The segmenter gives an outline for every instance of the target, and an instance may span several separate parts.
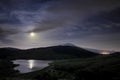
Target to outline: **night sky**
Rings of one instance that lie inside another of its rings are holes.
[[[24,49],[29,48],[40,47],[44,47],[58,45],[62,44],[71,43],[81,47],[98,49],[111,50],[115,50],[120,51],[120,0],[0,0],[0,47],[12,47]]]

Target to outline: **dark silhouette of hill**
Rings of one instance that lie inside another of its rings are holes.
[[[21,51],[20,49],[7,47],[8,48],[0,48],[0,59],[8,58],[13,56],[14,53],[17,53]]]
[[[115,52],[110,55],[112,56],[115,57],[113,56],[117,57],[118,56],[119,57],[120,56],[120,52]]]
[[[66,59],[79,58],[83,58],[96,56],[99,54],[92,52],[91,52],[82,48],[76,47],[77,46],[58,45],[60,46],[56,46],[41,48],[35,48],[31,49],[23,50],[12,48],[1,48],[0,51],[0,58],[5,58],[3,57],[14,59],[44,59],[46,60],[51,59],[55,60],[53,59]]]

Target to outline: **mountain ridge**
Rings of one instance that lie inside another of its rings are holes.
[[[56,59],[54,60],[59,59],[67,59],[78,58],[82,58],[91,57],[99,55],[98,53],[97,55],[97,53],[86,50],[86,49],[75,46],[71,46],[67,45],[63,46],[64,45],[59,45],[57,46],[53,46],[47,47],[37,48],[27,49],[23,50],[14,48],[0,48],[0,54],[1,52],[0,57],[0,58],[4,58],[4,57],[8,58],[12,58],[12,57],[16,59],[42,59],[40,60],[44,59],[42,60],[47,59],[51,59],[49,60],[54,59],[52,60]]]

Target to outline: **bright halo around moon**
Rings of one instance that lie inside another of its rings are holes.
[[[32,31],[30,34],[31,37],[34,37],[35,35],[34,31],[33,33]]]

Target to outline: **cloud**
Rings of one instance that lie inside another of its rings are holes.
[[[0,13],[0,24],[21,24],[20,20],[14,15],[13,15],[10,13]]]
[[[10,39],[9,36],[20,33],[21,32],[19,27],[18,29],[15,25],[13,25],[15,26],[11,25],[7,24],[9,25],[5,24],[4,25],[0,25],[0,41],[4,43],[12,43],[14,41]]]
[[[109,34],[105,33],[107,34],[102,35],[104,34],[96,34],[88,36],[79,40],[82,40],[78,43],[80,44],[80,43],[84,45],[88,45],[94,48],[102,49],[115,50],[120,50],[120,46],[119,43],[120,45],[120,40],[119,33],[113,33]]]
[[[0,19],[0,23],[18,24],[23,24],[28,26],[30,25],[34,25],[34,26],[33,30],[27,31],[29,32],[33,31],[36,32],[47,31],[52,29],[64,27],[78,24],[82,24],[83,21],[90,16],[98,13],[99,12],[108,10],[108,11],[114,8],[119,6],[120,5],[120,1],[116,0],[109,0],[111,1],[105,0],[38,0],[18,0],[2,1],[4,0],[0,1],[3,6],[1,7],[6,9],[3,10],[6,12],[6,13],[0,14],[3,17]],[[8,5],[11,5],[11,7],[9,10]],[[6,5],[4,4],[7,3]],[[4,16],[2,15],[4,14]]]
[[[117,8],[107,11],[105,11],[98,13],[95,15],[90,16],[82,21],[82,23],[77,23],[72,25],[72,24],[68,26],[69,25],[53,30],[52,30],[45,34],[46,38],[46,39],[57,40],[67,40],[71,39],[69,40],[80,39],[85,38],[85,37],[96,34],[97,35],[103,35],[104,37],[104,34],[111,34],[109,35],[115,34],[120,34],[120,14],[119,16],[120,12],[119,9],[120,9],[118,6]],[[114,39],[114,36],[111,36],[111,38],[113,37]],[[116,36],[120,37],[118,35]]]
[[[40,13],[39,18],[39,20],[37,17],[37,24],[36,24],[34,29],[33,30],[33,31],[38,32],[45,31],[57,28],[65,27],[70,26],[76,24],[82,24],[83,21],[87,18],[92,15],[98,14],[100,12],[104,11],[108,11],[117,7],[120,5],[120,1],[114,0],[109,0],[111,1],[106,0],[102,1],[104,0],[90,0],[92,1],[88,0],[61,0],[59,1],[58,1],[46,4],[47,7],[43,6],[45,7],[41,12],[37,12]],[[42,12],[46,13],[43,16],[43,14],[41,15]],[[42,18],[42,19],[40,18],[41,16]]]
[[[25,40],[26,36],[23,34],[30,32],[36,32],[36,34],[43,34],[41,38],[45,38],[41,41],[45,41],[46,39],[46,43],[47,45],[47,41],[51,40],[51,42],[54,40],[63,40],[61,41],[68,40],[79,40],[83,38],[84,40],[84,38],[94,34],[98,35],[102,35],[110,33],[114,33],[119,34],[120,30],[119,25],[120,27],[119,20],[119,12],[117,12],[116,10],[115,15],[113,10],[120,6],[120,1],[118,0],[1,0],[0,3],[0,42],[6,43],[10,43],[14,42],[14,39],[18,38],[18,44],[21,43],[19,39],[24,40]],[[15,35],[12,40],[11,37],[12,35]],[[27,43],[28,39],[25,42],[27,45],[28,41]],[[25,37],[20,37],[20,36],[24,36]],[[18,33],[19,35],[19,36],[17,35]],[[38,41],[39,42],[40,38]],[[33,43],[29,44],[30,45]]]
[[[114,9],[113,10],[101,12],[101,13],[91,16],[87,19],[84,21],[84,25],[85,24],[84,26],[87,26],[90,27],[88,26],[93,27],[90,29],[93,29],[99,32],[100,33],[119,33],[120,31],[120,14],[119,16],[120,12],[120,7]]]

